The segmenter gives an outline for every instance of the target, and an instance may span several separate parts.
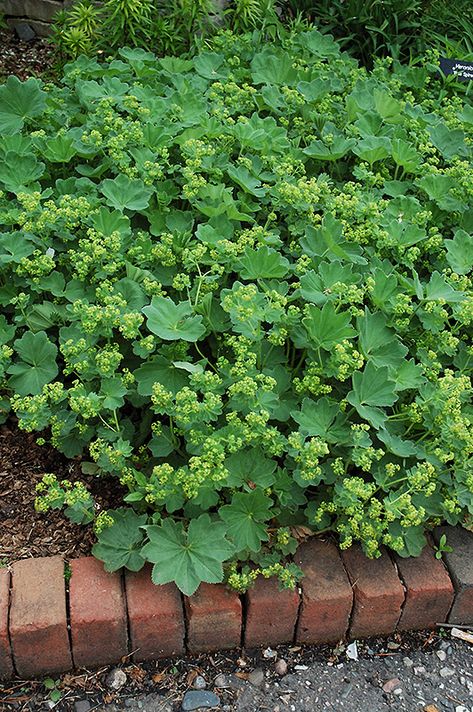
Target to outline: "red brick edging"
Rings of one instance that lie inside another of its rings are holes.
[[[432,628],[438,623],[473,624],[473,534],[462,528],[442,527],[432,533],[436,542],[445,531],[453,551],[443,555],[443,561],[437,559],[430,544],[417,559],[402,559],[384,552],[378,560],[367,559],[356,545],[341,553],[332,542],[315,539],[304,542],[294,557],[305,573],[297,591],[279,591],[274,580],[258,579],[254,588],[242,597],[220,585],[202,584],[193,597],[182,596],[174,585],[156,586],[151,582],[148,567],[139,573],[107,574],[101,563],[90,557],[70,561],[71,578],[68,585],[63,560],[57,556],[15,562],[10,569],[0,569],[0,679],[8,679],[16,675],[27,678],[66,671],[74,667],[95,667],[119,662],[122,657],[130,655],[136,661],[229,648],[267,646],[284,643],[319,644],[392,633],[393,631]]]

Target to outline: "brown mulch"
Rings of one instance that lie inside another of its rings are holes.
[[[10,74],[14,74],[22,80],[32,77],[38,77],[42,75],[46,78],[52,74],[55,61],[52,47],[46,39],[37,38],[29,42],[20,41],[12,31],[8,30],[0,29],[0,82]]]
[[[23,558],[49,556],[59,554],[68,559],[89,554],[94,540],[93,527],[73,524],[60,510],[41,514],[34,511],[35,487],[45,473],[54,473],[59,479],[82,480],[91,492],[100,510],[113,508],[122,505],[122,489],[116,480],[83,475],[79,459],[69,460],[48,445],[40,446],[36,444],[37,434],[20,431],[14,420],[0,426],[0,561],[7,564]]]

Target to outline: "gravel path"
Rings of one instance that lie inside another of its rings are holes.
[[[225,652],[136,665],[125,659],[120,666],[92,672],[82,671],[55,678],[55,685],[62,695],[60,701],[53,701],[43,681],[19,681],[0,685],[0,712],[179,712],[210,709],[226,712],[384,712],[390,711],[423,712],[473,712],[473,645],[451,637],[450,630],[428,633],[395,635],[390,638],[358,642],[356,646],[312,647],[285,646],[248,653]]]
[[[216,690],[220,697],[220,706],[215,708],[227,712],[312,712],[330,710],[338,712],[385,712],[389,710],[439,712],[473,712],[473,649],[467,643],[445,640],[440,642],[436,651],[427,652],[413,651],[408,655],[394,651],[380,653],[365,651],[359,660],[340,659],[338,663],[319,661],[299,667],[308,669],[294,669],[278,679],[274,674],[274,668],[284,670],[284,665],[276,661],[267,666],[266,673],[260,668],[249,675],[254,684],[226,674],[226,683],[236,685],[235,700],[225,704],[221,689]],[[125,699],[118,703],[98,708],[106,712],[120,712],[124,710],[147,712],[171,712],[182,709],[182,703],[174,705],[158,695],[151,694]],[[219,685],[223,680],[217,679]]]

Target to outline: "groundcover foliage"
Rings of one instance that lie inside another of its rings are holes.
[[[473,110],[465,99],[468,86],[432,78],[435,67],[411,68],[379,62],[372,73],[360,68],[328,37],[311,30],[263,47],[225,33],[193,59],[157,58],[141,50],[121,49],[119,58],[102,65],[85,57],[66,67],[60,87],[11,78],[0,90],[1,154],[0,326],[5,416],[12,408],[25,430],[41,431],[67,456],[85,455],[85,470],[118,479],[125,493],[122,509],[95,517],[93,500],[85,487],[44,477],[37,508],[65,506],[75,522],[95,522],[98,538],[95,553],[111,571],[123,566],[136,571],[150,560],[155,583],[174,581],[188,595],[202,582],[226,580],[242,591],[260,569],[291,586],[298,571],[283,558],[294,552],[295,533],[334,530],[344,548],[359,540],[370,557],[384,544],[405,556],[421,552],[426,529],[442,521],[471,526],[473,509],[471,372],[473,229],[472,180]]]

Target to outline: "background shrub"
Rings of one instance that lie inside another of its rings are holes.
[[[139,46],[163,54],[187,52],[198,44],[209,40],[222,25],[236,32],[257,31],[262,38],[281,35],[283,24],[300,28],[309,22],[315,24],[323,33],[332,33],[342,46],[365,65],[372,67],[375,57],[390,56],[405,62],[418,61],[433,46],[446,55],[466,59],[473,51],[473,14],[470,0],[361,0],[206,0],[177,0],[152,2],[148,0],[105,0],[99,4],[90,0],[78,0],[67,10],[58,14],[53,41],[65,58],[74,58],[82,54],[108,54],[125,45]]]

